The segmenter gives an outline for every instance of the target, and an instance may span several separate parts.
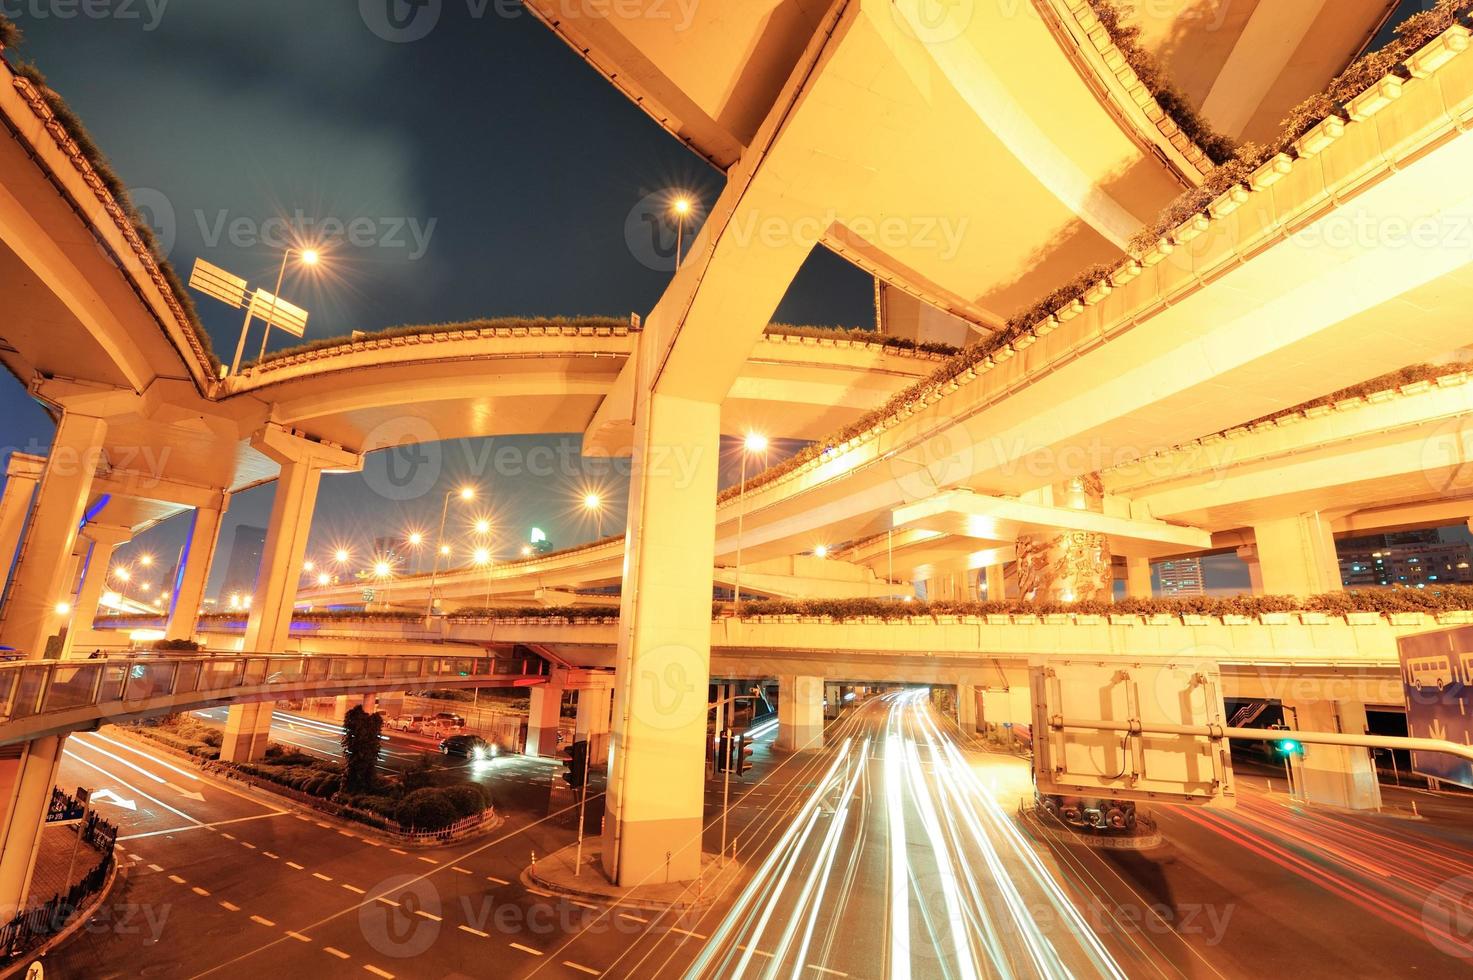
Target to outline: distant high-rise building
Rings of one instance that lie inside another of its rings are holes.
[[[1199,596],[1205,594],[1202,565],[1200,558],[1180,558],[1161,562],[1158,566],[1161,592],[1165,596]]]
[[[1443,583],[1463,584],[1473,582],[1473,554],[1465,541],[1443,541],[1437,529],[1375,535],[1339,541],[1336,545],[1342,581],[1345,586],[1424,587],[1428,584]]]
[[[219,598],[218,607],[224,609],[230,608],[230,597],[236,594],[242,601],[247,597],[253,595],[264,549],[265,528],[246,525],[236,527],[232,541],[229,559]]]

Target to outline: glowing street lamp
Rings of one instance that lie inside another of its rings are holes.
[[[338,548],[334,554],[334,560],[336,564],[343,565],[349,562],[351,558],[350,552],[344,548]]]
[[[813,553],[815,557],[822,559],[828,557],[828,546],[819,543],[814,549]]]
[[[155,558],[150,554],[144,554],[139,557],[139,564],[144,567],[151,567]]]
[[[492,587],[492,581],[490,573],[490,567],[492,563],[492,555],[489,547],[481,546],[475,548],[472,554],[472,562],[475,567],[487,569],[487,587],[485,603],[485,607],[489,609]]]
[[[326,573],[319,573],[316,580],[319,587],[325,587],[331,584],[331,576]]]
[[[677,238],[676,269],[678,273],[683,261],[683,242],[685,223],[693,208],[693,203],[689,197],[680,194],[671,203],[671,210],[675,218],[677,226]]]
[[[597,540],[603,540],[603,503],[601,497],[596,493],[589,492],[584,496],[583,505],[586,510],[594,514],[597,526]]]
[[[384,584],[384,596],[383,600],[385,608],[389,608],[389,599],[394,570],[392,562],[388,559],[380,558],[375,561],[371,571],[376,581]]]
[[[745,507],[745,489],[748,457],[752,455],[765,455],[769,444],[766,437],[757,433],[749,432],[745,438],[741,457],[736,562],[734,582],[734,616],[740,619],[742,549]]]
[[[287,265],[292,255],[297,255],[302,265],[312,267],[320,265],[322,255],[319,249],[291,247],[284,250],[274,292],[257,289],[248,296],[248,281],[204,260],[196,260],[189,284],[193,288],[235,309],[246,309],[246,314],[229,372],[230,376],[238,373],[252,319],[260,318],[266,323],[260,350],[260,358],[264,356],[272,327],[283,329],[297,337],[304,336],[309,313],[303,309],[281,299],[280,294]]]
[[[473,527],[475,534],[481,537],[487,537],[491,532],[491,523],[489,519],[485,518],[479,518],[474,523]]]
[[[477,494],[475,487],[467,485],[446,492],[442,506],[442,514],[436,539],[437,549],[429,591],[426,615],[427,619],[434,615],[436,585],[442,559],[450,556],[451,550],[444,537],[449,504],[453,497],[464,503],[473,501]]]
[[[305,573],[312,573],[315,569],[315,562],[311,560],[307,560],[304,564],[303,568]]]
[[[126,600],[127,596],[128,586],[132,577],[130,570],[125,567],[119,566],[112,569],[112,577],[122,584],[119,591],[121,599]]]

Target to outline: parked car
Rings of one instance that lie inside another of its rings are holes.
[[[439,712],[433,716],[433,720],[442,727],[459,729],[464,728],[466,724],[466,720],[463,716],[450,712]]]
[[[445,756],[461,756],[479,760],[494,757],[497,753],[496,747],[485,739],[480,736],[472,734],[458,734],[447,737],[440,742],[440,749]]]
[[[404,732],[422,732],[427,724],[431,721],[431,717],[426,715],[401,715],[387,721],[387,725],[394,730]]]

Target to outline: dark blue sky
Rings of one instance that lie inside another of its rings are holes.
[[[671,244],[653,242],[644,217],[654,196],[682,187],[709,205],[720,192],[724,178],[659,128],[515,3],[444,0],[435,29],[413,43],[386,42],[375,3],[193,0],[138,0],[125,16],[57,18],[49,4],[7,4],[26,37],[12,57],[33,61],[76,109],[156,229],[182,277],[198,256],[270,288],[277,265],[281,217],[315,237],[329,221],[338,225],[329,274],[289,277],[283,295],[311,309],[308,339],[399,325],[506,315],[646,314],[668,281]],[[508,555],[534,524],[546,528],[559,547],[593,535],[569,505],[584,482],[602,483],[611,501],[606,528],[623,521],[624,482],[583,471],[546,476],[480,477]],[[437,520],[439,494],[387,506],[360,477],[327,477],[314,529],[314,551],[338,540],[367,541]],[[820,249],[777,315],[784,321],[859,326],[873,322],[869,278]],[[45,451],[52,424],[14,382],[0,384],[3,445]],[[262,487],[235,500],[222,532],[221,569],[236,523],[264,525],[273,490]],[[228,362],[240,327],[238,314],[195,297],[216,348]],[[474,473],[483,445],[445,446],[445,483]],[[166,525],[136,544],[162,555],[177,554],[183,531]],[[567,439],[503,440],[523,450]]]

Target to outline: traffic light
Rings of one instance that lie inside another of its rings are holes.
[[[1304,752],[1303,744],[1297,740],[1293,739],[1281,739],[1276,744],[1276,750],[1282,755],[1286,756],[1297,755],[1302,756]]]
[[[734,755],[733,759],[736,775],[743,775],[751,766],[750,757],[753,751],[752,746],[747,743],[746,735],[743,733],[735,737]]]
[[[562,757],[565,769],[561,777],[569,786],[575,789],[581,788],[585,784],[588,767],[588,744],[586,740],[572,742]]]
[[[731,749],[732,737],[728,729],[719,735],[716,749],[715,764],[715,771],[724,772],[728,770],[731,759]]]

